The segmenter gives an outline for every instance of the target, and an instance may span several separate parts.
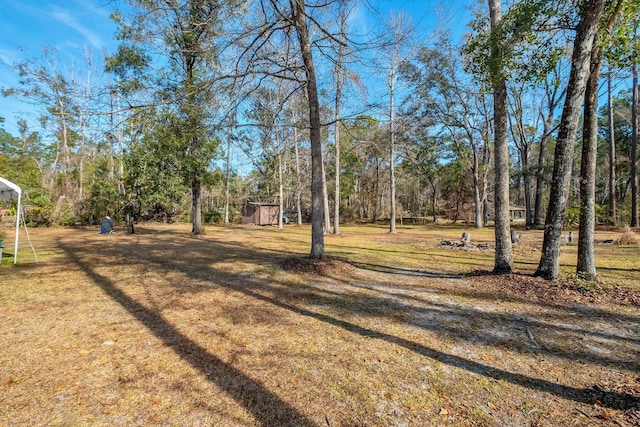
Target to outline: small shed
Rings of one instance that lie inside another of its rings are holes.
[[[243,209],[242,224],[269,225],[277,225],[280,212],[279,204],[253,203],[246,203]]]
[[[520,222],[526,220],[526,208],[521,206],[514,205],[510,205],[509,209],[510,221],[513,222]],[[494,205],[494,200],[488,200],[488,210],[487,217],[491,220],[495,220]]]
[[[512,206],[514,205],[510,206],[510,217],[511,221],[524,221],[526,218],[526,211],[525,207],[517,206]]]

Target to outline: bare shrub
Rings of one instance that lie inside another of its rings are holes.
[[[618,242],[621,245],[640,245],[640,236],[634,232],[634,231],[629,228],[627,228],[621,235]]]

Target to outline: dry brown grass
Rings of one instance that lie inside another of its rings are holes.
[[[0,275],[0,426],[46,425],[308,426],[480,426],[637,425],[640,421],[640,312],[637,282],[640,260],[636,247],[607,246],[596,247],[601,287],[592,288],[570,279],[552,283],[533,278],[542,237],[540,231],[525,231],[515,251],[515,269],[525,275],[489,276],[494,252],[476,248],[444,249],[438,246],[438,238],[455,239],[467,230],[475,243],[492,242],[492,230],[468,230],[458,227],[402,227],[392,236],[382,227],[344,227],[341,236],[326,236],[328,260],[314,263],[301,257],[309,248],[309,228],[291,226],[282,231],[268,227],[209,227],[206,236],[191,237],[187,225],[138,227],[139,234],[101,236],[93,229],[40,229],[31,231],[41,262],[36,264],[24,246],[18,267],[2,263]],[[568,273],[575,268],[575,246],[564,246],[562,264]]]

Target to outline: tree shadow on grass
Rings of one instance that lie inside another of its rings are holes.
[[[476,299],[513,301],[525,304],[533,304],[542,307],[565,310],[570,310],[585,317],[589,317],[606,315],[617,318],[616,320],[636,323],[640,322],[640,316],[636,316],[619,313],[613,313],[580,304],[571,304],[556,302],[534,300],[520,296],[500,294],[479,290],[457,289],[447,288],[446,290],[430,288],[428,293],[438,293]],[[354,266],[364,270],[393,275],[406,276],[415,276],[428,278],[451,279],[460,279],[489,276],[495,276],[491,271],[476,270],[471,272],[459,274],[415,269],[410,269],[379,264],[345,261]],[[424,290],[424,285],[409,285],[401,286],[394,283],[393,288],[419,291]],[[334,279],[343,281],[346,285],[364,288],[374,290],[364,285],[357,285],[350,281],[345,281],[327,274]],[[402,293],[389,291],[384,292],[394,297],[403,296]],[[512,276],[533,277],[530,275],[517,273],[513,273]],[[409,299],[419,299],[414,296]]]
[[[445,305],[419,297],[396,292],[404,286],[397,283],[376,283],[372,286],[363,286],[327,271],[320,270],[319,274],[350,287],[357,287],[379,292],[380,296],[357,296],[361,300],[355,305],[344,300],[344,289],[335,292],[317,287],[311,282],[304,288],[296,288],[293,292],[283,286],[277,289],[265,282],[256,282],[256,286],[278,293],[291,301],[300,300],[310,304],[331,306],[346,312],[362,313],[368,316],[385,317],[391,313],[412,315],[416,320],[414,325],[475,344],[482,342],[489,345],[507,345],[510,349],[520,351],[532,351],[525,343],[528,327],[552,328],[559,331],[554,337],[562,338],[561,333],[582,334],[603,339],[635,344],[639,340],[609,333],[601,333],[571,325],[577,316],[586,319],[604,316],[623,322],[638,322],[638,316],[607,312],[588,306],[536,301],[524,298],[468,289],[462,283],[454,288],[438,289],[421,284],[412,289],[416,292],[462,297],[469,300],[492,301],[500,300],[553,309],[557,312],[569,311],[558,322],[521,318],[509,313],[490,313],[471,307]],[[200,280],[210,281],[213,276],[216,284],[228,277],[233,277],[233,282],[246,283],[249,277],[236,275],[216,270],[216,262],[241,261],[268,268],[283,261],[282,256],[292,252],[268,248],[258,249],[250,245],[186,238],[173,240],[167,244],[160,245],[163,249],[159,251],[145,244],[141,250],[125,251],[143,264],[151,262]],[[617,366],[636,371],[640,370],[640,364],[636,361],[624,360],[589,351],[568,348],[560,341],[554,341],[535,351],[575,361],[585,360],[605,366]],[[462,279],[466,277],[487,275],[484,271],[464,275],[408,269],[369,263],[354,263],[342,260],[356,267],[382,274],[380,281],[387,275],[415,276],[426,279]],[[515,337],[507,340],[492,335],[492,325],[511,325],[523,333],[525,340]],[[476,323],[478,319],[489,324],[488,328],[481,328],[473,335],[460,326],[470,319]],[[442,318],[433,319],[430,313],[443,313]],[[173,252],[180,253],[177,257],[166,256]],[[234,283],[227,286],[234,289],[240,287]],[[186,292],[182,286],[176,292]]]
[[[394,266],[390,266],[360,262],[349,262],[354,266],[361,269],[372,271],[380,273],[393,274],[404,276],[416,276],[432,278],[441,278],[460,279],[465,276],[461,274],[444,273],[434,272],[416,269],[405,268]]]
[[[278,426],[317,426],[294,407],[269,390],[259,382],[251,378],[230,364],[226,363],[180,332],[173,326],[158,312],[148,308],[127,295],[114,284],[110,279],[96,272],[88,261],[83,261],[74,248],[62,246],[69,258],[78,265],[87,276],[111,298],[125,309],[143,325],[177,354],[214,384],[231,397],[255,417],[261,425]]]
[[[599,401],[609,408],[620,409],[640,407],[640,400],[630,394],[572,387],[518,373],[512,372],[434,349],[416,342],[369,328],[289,302],[298,301],[302,304],[312,302],[313,295],[298,294],[296,289],[288,289],[285,284],[273,284],[265,279],[258,279],[247,272],[233,273],[215,268],[216,263],[239,259],[245,262],[260,260],[262,264],[274,262],[279,258],[272,253],[265,253],[248,245],[230,244],[210,240],[202,241],[189,240],[189,248],[175,241],[170,249],[154,253],[152,245],[136,242],[135,247],[126,248],[124,243],[117,250],[126,250],[130,257],[122,262],[134,264],[146,264],[154,268],[180,272],[192,278],[234,291],[302,316],[308,317],[362,336],[394,344],[421,355],[469,372],[586,404],[592,404]],[[113,299],[124,307],[155,334],[169,345],[188,362],[203,373],[218,371],[217,375],[210,379],[253,414],[259,421],[269,425],[314,425],[307,419],[294,408],[269,391],[263,386],[214,356],[180,333],[156,311],[151,311],[119,290],[111,280],[97,273],[83,258],[87,255],[76,248],[62,245],[69,256],[76,263]],[[340,298],[326,294],[318,298],[319,302],[338,310],[352,308]],[[209,289],[208,285],[199,285],[187,288],[175,286],[175,292],[199,292]],[[369,300],[367,305],[386,304],[380,297]],[[178,251],[179,256],[166,257],[173,250]],[[269,406],[276,409],[277,416],[266,410]],[[470,339],[459,330],[458,338]],[[613,361],[601,360],[604,365]],[[214,253],[217,260],[211,259]]]
[[[536,391],[540,391],[555,395],[559,397],[590,405],[598,402],[612,409],[619,409],[640,408],[640,399],[629,394],[589,388],[585,389],[562,385],[557,383],[496,368],[461,357],[439,351],[406,339],[367,328],[327,315],[285,303],[277,299],[246,289],[239,290],[245,294],[304,316],[310,317],[364,337],[380,340],[397,345],[421,355],[451,366],[465,370],[472,373],[518,385]]]

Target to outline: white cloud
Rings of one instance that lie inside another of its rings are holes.
[[[6,65],[10,66],[17,62],[21,61],[23,59],[21,55],[20,51],[13,49],[0,48],[0,64]]]
[[[100,36],[84,25],[76,20],[68,11],[61,10],[57,10],[52,13],[52,18],[75,30],[77,32],[81,34],[87,41],[97,49],[103,49],[105,46],[105,42]]]

